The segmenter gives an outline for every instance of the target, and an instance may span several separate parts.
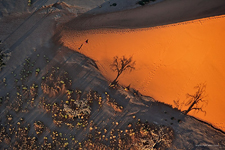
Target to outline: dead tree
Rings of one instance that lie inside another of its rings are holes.
[[[206,96],[205,94],[206,84],[204,83],[203,85],[203,83],[198,85],[194,88],[197,89],[196,93],[192,95],[188,93],[187,96],[189,99],[185,104],[185,106],[189,106],[188,109],[183,111],[184,114],[187,114],[192,110],[200,111],[205,113],[206,115],[206,111],[203,110],[203,107],[208,104],[208,100],[205,100]]]
[[[132,60],[132,57],[128,58],[127,59],[124,55],[122,58],[118,58],[118,56],[114,57],[114,60],[112,64],[111,65],[111,69],[116,72],[117,72],[117,76],[116,77],[111,84],[112,85],[116,85],[118,81],[119,76],[126,70],[129,70],[130,72],[135,69],[135,61]]]

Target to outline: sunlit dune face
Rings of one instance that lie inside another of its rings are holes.
[[[132,87],[138,90],[144,95],[151,96],[157,100],[162,101],[166,103],[173,104],[173,100],[186,100],[186,93],[194,94],[195,91],[193,87],[200,83],[206,83],[206,90],[207,98],[209,101],[205,109],[207,113],[205,117],[201,112],[197,113],[191,112],[190,114],[212,123],[225,131],[225,117],[224,113],[225,105],[224,99],[225,95],[225,41],[225,20],[224,15],[216,18],[209,18],[187,22],[165,26],[146,29],[128,30],[100,30],[88,31],[80,33],[73,31],[63,31],[61,39],[64,45],[77,51],[81,44],[84,44],[79,51],[92,59],[96,60],[101,72],[108,80],[112,81],[117,75],[110,68],[110,64],[113,60],[113,56],[133,56],[133,58],[136,62],[136,69],[130,73],[128,72],[121,75],[119,79],[119,83],[125,86],[131,84]],[[182,110],[186,109],[188,107],[182,107]],[[84,42],[88,39],[88,43]]]

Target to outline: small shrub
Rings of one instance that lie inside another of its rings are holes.
[[[109,6],[117,6],[117,3],[114,3]]]

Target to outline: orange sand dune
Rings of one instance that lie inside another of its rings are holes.
[[[193,87],[200,83],[206,82],[207,86],[206,93],[207,93],[209,102],[206,108],[207,113],[205,117],[203,113],[195,113],[193,112],[190,114],[201,119],[209,122],[225,131],[225,103],[224,101],[225,93],[225,21],[224,16],[208,18],[175,24],[144,29],[127,30],[111,29],[91,30],[82,32],[67,30],[68,31],[63,31],[61,40],[65,46],[75,50],[83,43],[84,44],[80,51],[82,53],[96,61],[103,75],[111,81],[115,78],[116,73],[113,73],[109,66],[112,61],[114,56],[133,56],[133,58],[136,62],[136,70],[123,74],[119,79],[119,83],[126,86],[130,84],[144,95],[148,95],[158,100],[166,103],[173,104],[173,100],[186,100],[186,93],[195,93]],[[89,39],[89,43],[87,44],[83,42],[87,39]]]

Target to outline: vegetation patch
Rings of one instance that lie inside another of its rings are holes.
[[[34,121],[34,127],[37,135],[38,135],[42,134],[45,128],[44,123],[40,121],[36,121],[35,123]]]
[[[42,79],[41,87],[43,91],[43,93],[47,94],[49,97],[53,97],[59,94],[60,92],[64,94],[65,92],[66,94],[66,89],[68,89],[71,85],[71,80],[69,80],[68,75],[68,73],[64,71],[62,72],[61,72],[57,69],[53,67],[51,72],[44,77]]]
[[[69,149],[73,148],[78,149],[136,149],[160,146],[161,147],[169,147],[173,131],[162,126],[151,125],[147,123],[141,123],[140,119],[137,123],[129,123],[126,128],[120,126],[121,121],[116,121],[110,122],[113,118],[102,121],[102,123],[98,124],[90,118],[104,110],[102,107],[105,103],[109,106],[116,112],[122,113],[124,111],[122,106],[117,103],[115,99],[111,98],[108,92],[105,92],[104,98],[96,91],[82,91],[78,89],[72,89],[72,80],[70,80],[68,73],[58,67],[53,67],[47,71],[45,75],[41,76],[45,70],[39,66],[36,66],[36,60],[32,61],[30,58],[26,58],[23,63],[22,70],[18,73],[12,72],[12,75],[15,79],[14,86],[16,90],[14,93],[8,93],[0,97],[0,105],[6,110],[2,117],[5,118],[1,120],[2,125],[0,127],[0,146],[4,148],[21,149]],[[35,118],[28,118],[32,120],[32,129],[26,118],[21,118],[18,122],[16,119],[15,114],[27,116],[29,111],[34,110],[41,113],[50,120],[52,120],[52,126],[56,126],[53,131],[47,125],[47,123]],[[120,59],[115,60],[115,63],[122,61],[121,64],[116,65],[118,70],[118,77],[127,68],[130,70],[134,69],[134,63],[131,58],[129,59],[123,57],[118,61]],[[80,135],[76,132],[86,132],[82,139],[77,139]],[[71,134],[69,136],[59,130],[63,131],[65,129],[69,129]],[[5,77],[2,82],[7,85],[8,80]],[[35,82],[27,82],[34,78],[38,81]],[[47,64],[48,59],[44,56]],[[114,83],[118,82],[117,77]],[[37,84],[40,80],[41,85]],[[133,116],[133,120],[137,117]],[[38,53],[37,58],[40,56]]]
[[[116,99],[110,99],[110,97],[108,93],[106,93],[106,104],[114,109],[114,111],[118,112],[122,112],[123,111],[123,107],[118,104],[115,100]]]
[[[173,139],[174,139],[174,131],[170,127],[162,126],[158,126],[154,124],[149,124],[148,122],[142,123],[139,119],[139,121],[133,124],[128,124],[127,129],[123,130],[120,129],[116,130],[112,129],[110,133],[109,138],[105,136],[105,132],[93,132],[93,134],[89,135],[89,139],[83,142],[83,148],[92,149],[108,149],[112,150],[116,149],[127,150],[131,149],[135,150],[144,149],[165,149],[171,147]],[[105,144],[108,140],[109,141],[109,145]],[[97,136],[99,138],[93,138]]]

